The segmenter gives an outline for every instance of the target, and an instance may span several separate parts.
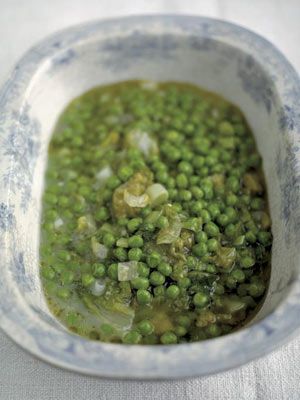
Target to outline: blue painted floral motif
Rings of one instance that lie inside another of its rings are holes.
[[[5,231],[6,231],[14,227],[15,223],[15,217],[13,213],[13,211],[14,207],[12,206],[10,207],[3,203],[0,203],[0,230]]]
[[[74,49],[69,49],[60,54],[52,59],[51,71],[52,69],[58,68],[64,65],[66,65],[65,66],[70,64],[76,56],[77,54]]]
[[[142,61],[155,61],[159,59],[173,59],[173,52],[178,46],[177,42],[172,35],[165,35],[157,36],[144,34],[138,31],[134,31],[131,35],[124,37],[119,37],[106,40],[104,44],[99,46],[99,50],[105,54],[103,63],[105,66],[113,71],[117,71],[122,70],[134,62],[135,63]]]
[[[288,105],[284,105],[281,109],[281,110],[279,114],[279,123],[281,128],[283,132],[286,130],[292,130],[297,129],[300,133],[300,112],[295,110],[295,108]]]
[[[252,56],[241,56],[239,60],[238,67],[238,75],[241,79],[244,90],[251,96],[253,100],[264,105],[268,112],[270,112],[275,103],[275,98],[274,85],[270,78],[266,74]]]
[[[14,281],[25,291],[23,292],[32,292],[34,289],[34,281],[31,275],[26,272],[25,267],[24,258],[24,254],[23,252],[15,253],[14,251],[14,253],[11,265],[11,270],[13,274]]]
[[[37,121],[29,117],[29,106],[25,105],[20,112],[14,112],[12,119],[13,122],[9,129],[8,136],[3,145],[3,155],[10,157],[11,161],[7,170],[3,175],[4,185],[12,190],[14,194],[19,193],[21,196],[21,208],[26,211],[31,198],[31,194],[33,175],[37,157],[39,153],[40,145],[39,140],[40,126]]]
[[[276,165],[278,178],[279,178],[281,194],[281,214],[286,227],[286,231],[285,240],[287,245],[290,245],[291,241],[299,242],[300,236],[300,216],[298,210],[299,210],[300,194],[300,175],[295,175],[295,171],[300,171],[300,162],[298,154],[300,149],[296,146],[288,145],[285,150],[280,149],[277,153]]]

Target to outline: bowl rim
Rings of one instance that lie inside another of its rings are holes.
[[[218,338],[196,343],[165,346],[139,346],[98,343],[92,342],[77,336],[67,333],[73,345],[80,348],[79,353],[65,357],[65,348],[52,354],[35,345],[35,332],[27,333],[30,340],[24,340],[23,335],[18,332],[18,320],[8,316],[8,311],[2,304],[7,292],[0,280],[0,325],[3,331],[21,347],[43,360],[60,367],[86,374],[114,378],[165,379],[190,377],[215,373],[239,366],[270,352],[296,334],[300,326],[299,313],[300,279],[298,274],[291,283],[289,295],[277,308],[261,321],[237,332]],[[68,36],[67,45],[74,44],[84,37],[90,37],[99,30],[130,23],[133,27],[137,23],[157,23],[168,28],[178,29],[184,34],[210,38],[215,38],[219,41],[245,50],[263,65],[272,68],[285,75],[277,89],[283,104],[292,110],[297,108],[296,100],[300,98],[300,82],[297,73],[281,52],[270,42],[256,33],[236,24],[209,17],[169,14],[151,14],[120,17],[102,20],[97,20],[69,27],[49,36],[25,53],[14,69],[0,91],[0,106],[12,111],[23,106],[25,91],[42,61],[64,49],[54,46]],[[84,357],[80,360],[75,359],[83,352],[94,350],[96,348],[101,349],[106,354],[105,365],[100,365],[99,362],[91,363]],[[295,137],[300,126],[300,116],[289,133],[291,137]],[[151,359],[148,365],[139,366],[139,362],[130,362],[133,353],[138,360]],[[227,34],[223,37],[208,28],[218,27],[219,31]],[[15,298],[11,299],[11,306],[19,313]],[[17,88],[19,93],[11,100],[9,94]],[[198,353],[202,355],[207,354],[205,361],[196,359]],[[239,351],[237,345],[243,343],[243,351]],[[215,347],[222,352],[217,355],[214,350]],[[121,363],[122,368],[116,368],[116,362]],[[300,176],[300,167],[296,166],[297,171]],[[46,343],[46,347],[52,345],[51,341]],[[292,95],[289,87],[293,87]],[[300,153],[296,156],[300,161]],[[171,361],[174,356],[176,363]],[[52,50],[46,53],[44,49]],[[185,364],[184,370],[180,364]]]

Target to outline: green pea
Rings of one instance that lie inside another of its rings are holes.
[[[162,286],[158,286],[154,287],[153,292],[155,297],[164,297],[166,292],[166,288],[165,287],[161,285]]]
[[[83,286],[89,287],[87,286],[90,286],[93,282],[94,284],[95,279],[92,275],[88,273],[84,273],[81,278]]]
[[[119,178],[117,176],[113,175],[106,180],[106,184],[107,188],[111,189],[112,190],[113,190],[119,186],[120,186],[121,182]]]
[[[145,263],[139,262],[138,265],[138,273],[140,277],[148,277],[150,273],[150,269],[148,267]]]
[[[230,219],[228,215],[224,214],[220,214],[217,218],[217,220],[218,224],[224,227],[225,227],[230,223]]]
[[[139,304],[144,305],[151,303],[152,297],[151,293],[148,291],[144,289],[138,289],[136,296],[137,296],[137,300]]]
[[[160,216],[157,220],[156,222],[156,226],[159,228],[166,228],[169,224],[168,218],[164,216]]]
[[[192,193],[188,190],[179,190],[179,196],[180,200],[187,202],[191,200],[192,198]]]
[[[136,231],[141,225],[143,221],[141,218],[134,218],[130,220],[129,220],[127,224],[127,227],[128,231],[132,233]]]
[[[212,203],[208,205],[208,210],[212,218],[215,219],[220,213],[220,209],[218,205],[214,203]]]
[[[123,336],[122,341],[125,344],[137,344],[141,342],[142,337],[140,333],[136,331],[130,331]]]
[[[42,275],[45,279],[49,279],[50,280],[54,279],[55,275],[55,272],[51,267],[47,266],[43,266],[41,270]]]
[[[127,255],[127,251],[123,248],[119,247],[119,248],[114,249],[114,255],[119,261],[123,262],[127,260],[128,257],[130,261],[132,259],[130,258],[129,257],[129,252]]]
[[[132,168],[129,166],[122,166],[124,167],[120,167],[118,171],[118,176],[121,181],[125,182],[132,176],[134,172]]]
[[[103,243],[106,247],[110,248],[114,246],[116,242],[116,239],[112,233],[105,233],[103,237]]]
[[[129,247],[134,248],[139,248],[143,246],[144,242],[142,236],[138,235],[133,235],[135,236],[130,237],[128,241],[128,243]]]
[[[183,326],[176,326],[175,329],[175,334],[180,337],[185,336],[187,333],[187,329]]]
[[[138,278],[134,278],[131,282],[132,287],[136,289],[148,289],[149,285],[149,280],[147,278],[141,277],[136,277]]]
[[[59,288],[57,291],[57,296],[61,298],[62,299],[68,299],[71,295],[71,293],[69,289],[65,288]]]
[[[172,273],[172,266],[169,264],[165,262],[161,262],[158,266],[157,268],[160,273],[165,276],[170,276]]]
[[[176,184],[179,189],[186,189],[188,186],[188,179],[186,175],[182,173],[181,173],[176,176]]]
[[[143,251],[139,248],[131,248],[128,252],[128,259],[131,261],[140,261],[143,255]]]
[[[97,278],[101,278],[105,276],[106,274],[106,268],[104,264],[100,263],[94,263],[92,267],[93,275]]]
[[[219,247],[219,243],[216,239],[212,238],[208,240],[207,245],[208,251],[212,252],[216,252],[217,251]]]
[[[179,279],[178,279],[177,283],[178,283],[179,288],[187,288],[191,286],[191,280],[187,277],[183,277]]]
[[[190,163],[185,161],[181,161],[178,165],[178,170],[182,173],[187,175],[191,175],[193,172],[193,167]]]
[[[266,246],[270,244],[271,244],[272,236],[270,232],[263,231],[259,231],[261,232],[258,232],[258,238],[259,242]]]
[[[192,321],[191,320],[189,316],[185,315],[180,315],[177,317],[177,321],[179,325],[185,327],[185,328],[189,328],[191,324]]]
[[[224,121],[220,123],[218,127],[220,134],[229,135],[233,135],[234,133],[234,129],[233,125],[229,122],[228,121]]]
[[[165,278],[164,275],[159,272],[155,271],[150,274],[150,281],[152,285],[157,286],[161,285],[165,282]]]
[[[147,264],[148,264],[150,268],[154,268],[158,266],[161,260],[161,255],[157,252],[153,252],[147,256]]]
[[[201,292],[197,292],[193,297],[193,302],[196,307],[200,307],[201,308],[207,305],[209,299],[207,295],[207,294]]]
[[[192,187],[190,188],[192,189],[190,189],[193,196],[196,200],[202,199],[204,197],[204,193],[202,189],[200,187],[194,186]]]
[[[206,233],[207,232],[201,231],[197,233],[196,232],[195,239],[197,243],[206,242],[208,241],[208,237]]]
[[[166,290],[166,296],[171,299],[173,300],[177,298],[180,294],[180,290],[178,286],[176,285],[173,285],[169,286]]]
[[[195,255],[199,257],[206,255],[208,251],[207,245],[203,242],[201,242],[193,246],[192,250]]]
[[[71,271],[63,271],[63,273],[61,275],[61,281],[63,285],[69,284],[73,282],[75,277],[73,272]]]
[[[214,223],[213,222],[209,222],[205,224],[204,229],[208,236],[211,237],[215,237],[219,236],[220,231],[219,230],[218,226]]]
[[[142,335],[145,336],[151,335],[154,331],[154,327],[152,323],[148,320],[143,320],[139,322],[138,327],[139,330]]]
[[[254,258],[249,256],[244,256],[246,257],[242,257],[240,261],[240,264],[242,268],[250,268],[255,264],[255,260]]]
[[[208,223],[211,219],[211,217],[209,211],[205,209],[202,209],[200,213],[200,217],[201,216],[204,223]]]
[[[203,202],[200,200],[195,201],[192,205],[191,210],[191,211],[198,216],[202,216],[204,210],[203,209]],[[205,218],[203,218],[203,219],[205,223]]]
[[[160,340],[161,343],[166,345],[175,344],[177,343],[177,338],[176,334],[170,331],[168,331],[161,335]]]
[[[236,269],[231,272],[231,276],[238,282],[240,283],[245,281],[246,277],[244,272],[240,269]]]
[[[211,337],[216,337],[221,335],[222,331],[220,327],[216,324],[213,324],[209,325],[206,329],[206,333]]]
[[[109,277],[113,280],[118,280],[118,264],[114,263],[112,263],[108,268],[107,273]]]
[[[259,297],[263,295],[265,290],[265,285],[263,283],[259,282],[255,283],[251,283],[249,286],[249,292],[250,296],[255,297]]]

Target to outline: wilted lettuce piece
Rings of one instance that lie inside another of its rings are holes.
[[[157,236],[156,243],[159,244],[170,244],[174,242],[179,238],[182,227],[181,218],[177,215],[176,215],[169,220],[169,226],[160,230]]]
[[[235,248],[225,247],[220,246],[214,259],[215,262],[217,266],[227,269],[231,267],[235,261],[236,257],[236,250]]]
[[[144,195],[148,186],[152,185],[152,174],[150,170],[145,168],[141,171],[136,173],[125,183],[115,189],[113,196],[113,212],[117,218],[124,217],[132,217],[137,215],[140,209],[139,207],[134,206],[130,206],[125,200],[125,192],[127,201],[131,202],[129,194],[136,197],[139,197]]]

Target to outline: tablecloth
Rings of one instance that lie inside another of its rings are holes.
[[[53,367],[33,357],[19,348],[0,331],[0,400],[97,400],[133,400],[137,399],[150,400],[202,400],[300,400],[300,336],[268,356],[234,370],[208,377],[178,381],[166,381],[160,382],[109,380],[84,376]],[[126,0],[26,0],[0,0],[0,83],[4,80],[12,66],[25,51],[38,40],[58,29],[74,24],[92,19],[143,13],[180,13],[211,16],[235,22],[247,27],[263,35],[274,43],[289,59],[297,70],[300,71],[300,26],[300,0]]]

